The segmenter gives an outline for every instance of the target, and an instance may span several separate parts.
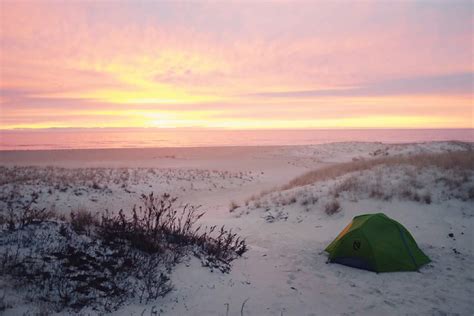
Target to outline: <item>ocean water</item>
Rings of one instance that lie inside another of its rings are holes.
[[[300,145],[350,141],[367,142],[402,143],[452,140],[474,142],[474,129],[331,129],[323,130],[319,129],[305,130],[216,130],[194,129],[170,129],[148,128],[140,129],[70,129],[32,130],[0,130],[0,150],[72,149],[97,148],[139,148],[162,147],[202,147],[225,146],[257,146],[280,145]]]

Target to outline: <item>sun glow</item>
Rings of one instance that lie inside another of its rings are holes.
[[[148,88],[141,90],[101,90],[79,93],[81,94],[62,94],[48,95],[49,97],[64,98],[76,98],[92,100],[114,104],[174,104],[178,103],[183,104],[191,104],[201,102],[214,102],[220,99],[216,96],[194,95],[190,94],[173,87],[160,85],[156,85],[154,89]]]

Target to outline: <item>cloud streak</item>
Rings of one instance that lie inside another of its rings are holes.
[[[251,96],[266,98],[307,98],[327,96],[352,97],[365,96],[386,96],[409,95],[471,95],[474,88],[474,73],[459,73],[456,74],[407,78],[395,80],[390,80],[365,84],[355,87],[332,89],[324,89],[296,91],[264,92],[249,94]]]

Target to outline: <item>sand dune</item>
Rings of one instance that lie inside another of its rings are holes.
[[[403,155],[433,154],[460,151],[472,153],[472,144],[449,142],[408,144],[355,143],[350,142],[308,146],[83,150],[0,152],[0,207],[3,211],[26,202],[31,194],[38,194],[38,207],[53,209],[67,216],[73,211],[85,209],[95,212],[121,209],[130,210],[142,194],[167,192],[184,202],[199,205],[208,212],[201,220],[203,224],[231,227],[248,241],[249,251],[233,262],[230,273],[213,272],[201,266],[201,262],[192,256],[177,265],[170,276],[175,289],[157,301],[142,304],[133,299],[126,302],[114,313],[120,315],[147,315],[157,310],[161,315],[241,315],[282,315],[352,315],[410,314],[417,315],[450,314],[470,315],[474,313],[470,297],[474,296],[474,279],[470,270],[474,263],[472,202],[474,197],[474,168],[452,169],[406,165],[381,165],[285,190],[279,189],[296,177],[310,171],[342,163]],[[382,211],[406,226],[432,261],[418,273],[407,272],[378,274],[334,264],[327,264],[323,249],[355,215]],[[28,303],[3,280],[5,300],[12,306],[5,313],[13,315],[38,309],[34,304]],[[339,206],[334,212],[327,212],[328,204],[336,200]],[[83,312],[96,313],[86,308]]]

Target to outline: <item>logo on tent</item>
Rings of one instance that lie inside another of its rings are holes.
[[[353,243],[353,248],[355,251],[359,250],[361,246],[361,242],[359,240],[355,240]]]

